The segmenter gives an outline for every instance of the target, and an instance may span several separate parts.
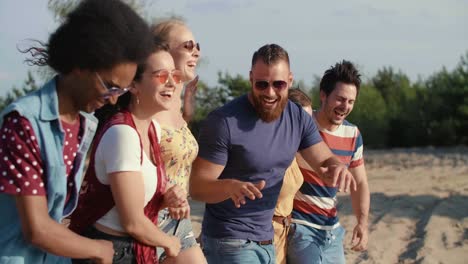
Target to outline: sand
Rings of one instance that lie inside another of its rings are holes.
[[[371,209],[369,219],[369,243],[368,250],[364,252],[355,252],[351,250],[350,242],[355,220],[351,207],[349,195],[340,195],[338,209],[341,223],[347,230],[345,241],[345,251],[347,263],[468,263],[468,147],[456,147],[454,148],[430,148],[408,149],[378,150],[367,150],[365,156],[371,195]],[[192,216],[195,232],[199,233],[204,207],[202,203],[192,201]]]

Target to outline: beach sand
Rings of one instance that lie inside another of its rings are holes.
[[[432,148],[377,150],[367,150],[365,154],[366,165],[371,193],[371,207],[369,219],[369,243],[368,250],[364,252],[355,252],[351,250],[351,244],[352,230],[355,224],[355,218],[352,211],[349,195],[339,195],[339,203],[338,210],[341,224],[346,228],[347,232],[344,243],[347,263],[461,263],[468,263],[468,147],[456,147],[454,148]],[[198,235],[203,214],[204,204],[192,201],[192,217],[195,233]]]

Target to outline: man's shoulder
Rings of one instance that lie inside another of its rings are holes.
[[[288,120],[291,122],[296,123],[303,124],[305,119],[311,119],[311,117],[304,111],[300,105],[290,100],[289,99],[284,109],[282,115],[287,116],[286,120]]]
[[[358,128],[357,125],[354,124],[345,119],[343,122],[344,127],[345,126],[354,127],[356,130]]]
[[[354,124],[346,120],[344,120],[343,125],[349,132],[351,134],[355,136],[353,137],[362,137],[361,133],[357,125]]]
[[[284,111],[289,112],[296,115],[302,113],[302,108],[299,104],[294,102],[290,100],[289,99],[284,109]]]
[[[356,138],[361,136],[360,132],[357,126],[354,124],[346,120],[344,120],[342,124],[336,130],[332,131],[327,130],[322,128],[319,130],[323,137],[324,134],[333,136],[333,138]]]
[[[347,127],[351,129],[358,130],[359,130],[357,125],[356,125],[352,123],[347,120],[344,120],[343,124],[342,125]]]
[[[247,96],[248,95],[243,95],[232,100],[214,110],[210,113],[210,116],[217,117],[227,117],[235,115],[241,113],[248,106],[249,102]]]

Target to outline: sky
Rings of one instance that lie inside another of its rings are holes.
[[[200,79],[211,85],[216,85],[218,71],[227,72],[232,75],[239,74],[247,78],[253,52],[263,45],[269,43],[279,44],[289,52],[292,71],[296,80],[302,80],[310,86],[316,76],[321,76],[325,70],[335,63],[344,59],[354,62],[366,78],[371,78],[377,71],[385,66],[390,66],[408,75],[412,81],[426,78],[445,67],[449,70],[454,68],[462,56],[468,52],[468,0],[351,0],[345,1],[281,0],[147,0],[145,15],[147,19],[166,17],[174,14],[183,17],[193,32],[202,49],[203,62],[199,66]],[[37,70],[23,62],[26,57],[16,50],[17,45],[21,46],[25,39],[35,39],[47,41],[48,35],[54,31],[58,25],[52,14],[47,8],[47,0],[0,0],[0,95],[6,94],[14,85],[19,86],[24,82],[28,69]]]

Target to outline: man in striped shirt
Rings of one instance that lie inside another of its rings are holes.
[[[351,197],[353,210],[358,222],[353,230],[352,243],[352,249],[356,251],[366,250],[368,239],[368,216],[370,201],[370,197],[363,157],[363,140],[358,128],[345,119],[352,111],[360,86],[360,75],[352,63],[347,61],[342,61],[326,71],[320,83],[320,93],[321,107],[313,115],[324,141],[338,158],[347,165],[357,184],[357,189],[351,191]],[[298,163],[304,178],[304,182],[294,199],[294,209],[292,214],[293,222],[288,239],[288,263],[318,263],[322,264],[329,263],[345,263],[343,241],[345,230],[339,224],[336,207],[337,201],[336,192],[341,190],[339,186],[334,187],[324,182],[310,166],[299,156]]]

